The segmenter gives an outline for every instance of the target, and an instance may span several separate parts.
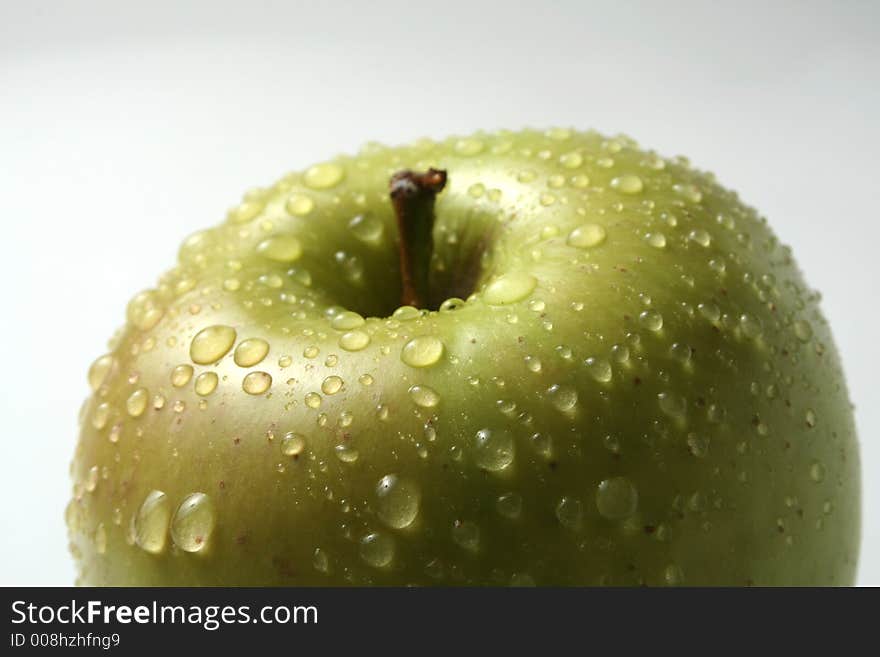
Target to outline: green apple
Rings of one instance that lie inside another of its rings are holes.
[[[853,583],[859,545],[860,465],[852,411],[837,351],[814,292],[761,216],[682,158],[665,159],[625,138],[556,130],[490,133],[389,149],[371,144],[357,155],[326,161],[247,194],[222,223],[185,240],[176,266],[128,304],[126,324],[88,373],[93,394],[82,409],[80,438],[72,464],[73,496],[66,515],[80,583],[95,585],[844,585]]]

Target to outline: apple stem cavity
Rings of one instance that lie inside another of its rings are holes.
[[[436,195],[446,186],[447,171],[430,168],[427,172],[401,171],[392,176],[389,183],[389,193],[396,216],[399,233],[399,250],[401,281],[401,305],[425,308],[429,302],[429,272],[433,248],[434,207]]]

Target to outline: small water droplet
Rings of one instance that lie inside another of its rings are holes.
[[[280,445],[281,452],[286,456],[297,457],[304,451],[306,445],[306,441],[304,436],[298,433],[292,432],[287,432],[282,438]]]
[[[637,194],[641,192],[644,187],[642,179],[638,175],[629,174],[613,178],[610,184],[612,188],[625,194]]]
[[[810,478],[815,482],[819,483],[825,480],[826,473],[826,469],[824,465],[818,461],[813,461],[810,467]]]
[[[315,165],[309,168],[305,173],[303,177],[303,181],[306,186],[315,189],[329,189],[341,182],[345,175],[345,171],[340,165],[330,162]]]
[[[557,409],[563,412],[569,412],[576,406],[578,399],[578,394],[575,389],[564,385],[554,384],[547,389],[546,396]]]
[[[475,462],[479,467],[492,472],[497,472],[505,469],[513,462],[515,454],[515,446],[513,436],[505,429],[483,429],[476,432],[473,442],[473,457]]]
[[[589,357],[584,362],[585,366],[592,377],[597,381],[603,383],[610,382],[613,374],[611,365],[608,361],[594,357]]]
[[[681,418],[685,416],[687,406],[684,398],[672,392],[662,392],[657,395],[660,408],[663,412],[671,417]]]
[[[368,334],[362,331],[356,330],[345,333],[338,340],[339,347],[347,351],[359,351],[365,348],[370,344],[371,340]]]
[[[499,496],[496,501],[496,509],[499,514],[509,519],[515,519],[520,517],[522,509],[522,497],[518,493],[512,492],[508,492]]]
[[[470,521],[461,521],[457,520],[453,523],[452,532],[452,538],[455,543],[466,550],[474,552],[479,549],[480,539],[480,532],[478,526],[474,523]]]
[[[564,168],[573,169],[580,167],[583,163],[584,160],[582,155],[577,152],[569,152],[560,156],[559,161]]]
[[[472,156],[478,154],[484,150],[484,144],[482,140],[475,138],[465,138],[463,139],[459,139],[455,144],[454,149],[457,154],[465,156]]]
[[[711,243],[711,237],[708,232],[702,229],[695,229],[690,232],[688,236],[690,240],[698,244],[703,247],[708,247]]]
[[[260,371],[250,373],[245,376],[242,383],[242,387],[245,392],[252,395],[257,395],[262,394],[268,390],[272,383],[272,378],[270,374]]]
[[[567,238],[567,244],[574,247],[583,249],[595,247],[601,245],[607,239],[607,231],[603,226],[593,223],[587,223],[577,227],[570,232]]]
[[[137,388],[128,398],[126,402],[126,408],[129,415],[133,417],[140,417],[146,409],[149,399],[149,392],[144,388]]]
[[[436,391],[429,387],[424,385],[414,385],[409,388],[409,393],[411,398],[416,405],[425,408],[432,408],[438,405],[440,401],[440,396]]]
[[[384,230],[384,225],[378,220],[367,215],[357,215],[349,221],[349,228],[358,240],[370,244],[377,244],[382,241]]]
[[[196,379],[194,388],[196,393],[201,396],[207,396],[213,393],[217,386],[219,381],[218,375],[214,372],[204,372],[197,377]]]
[[[640,323],[646,328],[652,331],[658,331],[662,329],[664,321],[662,316],[657,310],[649,309],[640,313],[639,318]]]
[[[322,383],[321,388],[322,392],[326,395],[333,395],[339,392],[343,386],[343,379],[336,375],[332,375],[325,378]]]
[[[653,232],[645,234],[645,241],[651,246],[655,248],[661,249],[665,248],[667,244],[667,240],[664,234],[659,232]]]
[[[799,341],[806,342],[810,340],[813,334],[812,326],[807,320],[798,320],[794,322],[793,327],[795,335]]]
[[[576,531],[580,529],[583,521],[583,505],[581,501],[575,498],[565,496],[560,499],[555,510],[556,517],[563,526],[571,530]]]
[[[602,516],[609,519],[618,520],[631,516],[636,510],[638,503],[638,495],[635,487],[630,480],[624,477],[614,477],[603,481],[597,486],[596,500],[597,509]]]
[[[183,387],[191,380],[194,370],[192,366],[188,364],[182,364],[175,367],[172,371],[171,378],[171,382],[174,387]]]
[[[287,199],[285,206],[287,212],[294,216],[305,216],[312,212],[315,207],[315,203],[309,196],[302,194],[293,194]]]

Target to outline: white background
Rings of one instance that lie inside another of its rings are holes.
[[[177,246],[188,233],[219,221],[244,190],[372,139],[396,144],[424,135],[438,137],[485,128],[562,125],[626,133],[667,155],[683,153],[761,210],[784,241],[790,243],[812,286],[820,289],[847,371],[861,438],[864,478],[864,522],[860,583],[880,585],[880,465],[878,377],[880,202],[880,4],[873,2],[551,2],[420,0],[385,2],[70,2],[0,0],[0,364],[0,492],[0,584],[69,584],[73,579],[62,516],[69,493],[68,466],[75,439],[78,407],[87,393],[85,370],[122,319],[126,301],[174,262]]]

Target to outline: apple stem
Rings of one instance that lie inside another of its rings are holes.
[[[399,233],[399,254],[402,289],[401,294],[401,304],[424,308],[429,302],[429,273],[433,248],[434,205],[436,196],[445,186],[447,179],[446,171],[432,168],[425,172],[401,171],[392,176],[389,183],[389,192],[396,216]]]

